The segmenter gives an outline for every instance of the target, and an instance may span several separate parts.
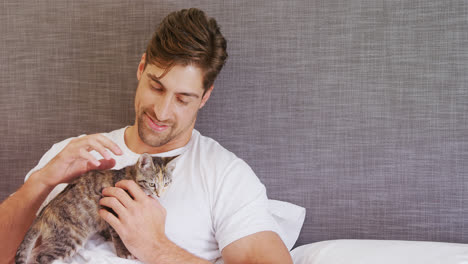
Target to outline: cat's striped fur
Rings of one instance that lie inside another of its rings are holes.
[[[98,214],[100,208],[99,201],[102,197],[102,188],[114,186],[116,182],[126,179],[133,180],[140,185],[147,194],[153,194],[159,196],[161,192],[168,187],[172,180],[171,169],[166,165],[175,157],[167,158],[152,157],[147,154],[142,154],[135,165],[118,170],[94,171],[87,172],[72,182],[46,206],[41,211],[26,234],[24,239],[17,251],[15,263],[50,263],[57,259],[63,259],[73,255],[94,233],[101,233],[108,239],[112,238],[118,257],[130,257],[130,254],[113,228],[108,225]],[[34,248],[36,244],[40,245]]]

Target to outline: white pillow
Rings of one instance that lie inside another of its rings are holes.
[[[289,250],[291,250],[298,238],[304,221],[306,212],[305,208],[298,206],[294,204],[282,201],[274,200],[269,200],[268,204],[269,210],[273,217],[279,225],[280,229],[280,236],[285,244]]]
[[[464,244],[433,242],[405,241],[384,240],[329,240],[305,245],[298,247],[291,251],[292,258],[295,264],[388,264],[468,264],[468,245]]]

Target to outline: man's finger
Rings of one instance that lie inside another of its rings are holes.
[[[116,198],[125,208],[129,208],[132,204],[134,202],[131,196],[122,189],[117,187],[106,187],[108,188],[104,188],[102,191],[103,196],[112,197]]]
[[[117,182],[115,186],[119,188],[121,188],[128,191],[132,197],[134,197],[135,200],[140,201],[147,198],[147,196],[143,190],[141,189],[139,185],[132,180],[124,180]]]
[[[118,218],[124,217],[124,216],[126,212],[126,208],[121,204],[119,200],[118,200],[114,197],[103,197],[99,202],[100,205],[110,208],[120,217]]]
[[[102,145],[101,145],[100,141],[96,140],[92,140],[91,142],[90,140],[90,149],[92,149],[98,152],[104,159],[109,160],[112,158],[108,150]]]
[[[114,142],[105,136],[101,134],[97,134],[96,137],[97,140],[106,148],[110,150],[116,155],[122,155],[123,153],[119,146]]]
[[[101,163],[97,169],[98,170],[107,170],[113,168],[117,162],[113,159],[108,160],[102,159],[98,161]]]
[[[117,217],[108,211],[104,209],[100,209],[99,211],[99,215],[116,230],[117,233],[119,233],[121,229],[121,225],[122,225]]]
[[[80,157],[92,163],[95,167],[99,167],[101,164],[95,157],[83,148],[82,147],[79,151]]]

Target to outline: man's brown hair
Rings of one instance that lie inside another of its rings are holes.
[[[145,67],[149,63],[165,69],[162,77],[175,65],[183,65],[181,66],[193,65],[199,67],[203,73],[203,88],[207,91],[213,84],[218,74],[221,70],[228,56],[226,50],[226,42],[215,19],[207,17],[203,11],[194,8],[173,12],[164,18],[158,27],[147,47],[146,52],[146,62]]]

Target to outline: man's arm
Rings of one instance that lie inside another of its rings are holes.
[[[108,169],[114,166],[115,162],[111,157],[107,150],[111,150],[114,154],[119,155],[122,153],[116,144],[101,134],[96,134],[71,140],[68,145],[41,169],[33,173],[19,190],[0,204],[0,248],[0,263],[10,263],[13,261],[16,251],[29,227],[35,219],[36,213],[40,206],[55,186],[61,183],[67,183],[87,171],[94,169]],[[99,152],[105,159],[98,161],[89,152],[93,150]]]
[[[275,233],[271,231],[266,231],[262,232],[259,232],[242,238],[231,243],[222,250],[222,256],[225,264],[261,264],[265,263],[272,264],[292,264],[293,262],[288,250],[279,236]]]
[[[36,213],[42,203],[53,188],[46,185],[41,182],[38,173],[33,173],[23,186],[0,205],[0,237],[2,238],[0,241],[0,254],[2,257],[0,261],[2,263],[12,263],[17,249],[30,225],[31,225],[36,215]]]

